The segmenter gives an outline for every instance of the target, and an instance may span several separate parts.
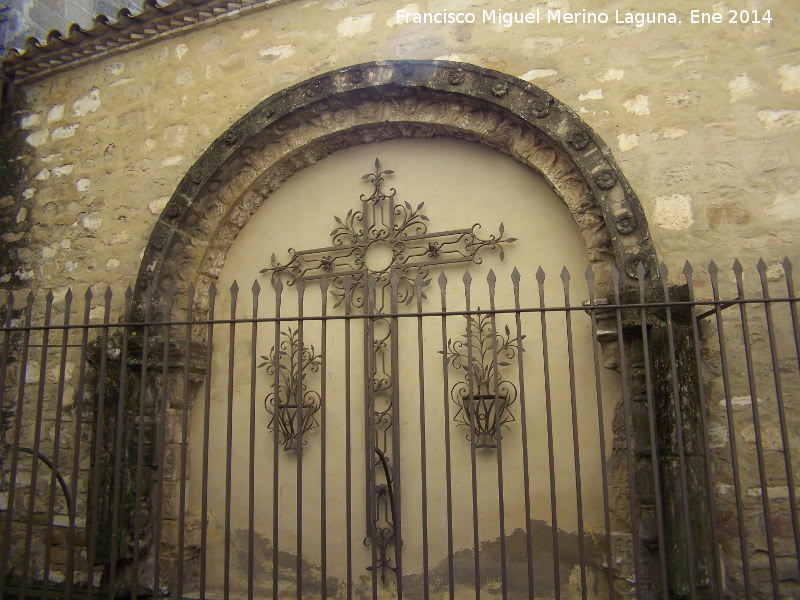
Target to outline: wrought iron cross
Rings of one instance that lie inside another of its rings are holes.
[[[394,383],[397,378],[397,356],[392,355],[392,330],[389,318],[381,317],[394,307],[410,304],[417,293],[415,281],[420,276],[423,282],[420,290],[430,284],[428,267],[462,263],[481,264],[480,251],[499,250],[499,259],[504,260],[503,244],[515,242],[515,238],[504,238],[504,225],[500,223],[499,234],[483,239],[478,235],[479,223],[468,228],[428,233],[428,217],[422,214],[423,202],[415,208],[408,202],[395,202],[396,189],[383,192],[384,177],[393,174],[393,170],[382,170],[377,158],[374,172],[361,177],[373,186],[372,194],[361,194],[361,210],[349,210],[345,218],[335,217],[336,226],[331,233],[331,246],[300,251],[289,248],[290,259],[280,264],[273,252],[270,266],[260,271],[271,275],[274,284],[279,278],[291,286],[299,281],[327,280],[338,307],[348,295],[351,306],[373,316],[365,330],[365,377],[364,386],[367,415],[365,421],[367,446],[365,452],[367,475],[366,504],[368,508],[365,544],[372,543],[377,555],[372,567],[381,570],[383,580],[387,569],[393,569],[400,578],[399,569],[390,565],[389,547],[394,541],[395,555],[399,556],[399,491],[393,487],[399,471],[399,438],[391,425],[398,392]]]

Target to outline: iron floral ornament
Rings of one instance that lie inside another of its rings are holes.
[[[450,367],[464,372],[464,380],[457,383],[451,388],[451,398],[459,409],[453,418],[458,424],[469,428],[471,433],[467,436],[477,448],[496,448],[500,433],[500,428],[515,420],[509,408],[515,403],[518,394],[516,386],[501,374],[501,368],[510,366],[517,353],[524,351],[520,342],[526,336],[512,337],[509,327],[505,326],[504,333],[497,332],[491,315],[466,315],[466,332],[461,339],[449,339],[446,354]]]
[[[274,431],[276,424],[281,436],[280,442],[286,451],[298,449],[298,442],[307,432],[320,427],[315,415],[320,411],[322,399],[317,392],[308,388],[306,378],[319,370],[321,357],[312,346],[301,345],[299,331],[289,328],[287,332],[282,332],[280,346],[271,348],[270,355],[260,357],[265,360],[258,367],[265,367],[271,380],[275,379],[277,370],[278,390],[276,395],[274,388],[265,398],[265,407],[271,418],[268,427],[268,431]],[[303,438],[303,446],[307,442]]]

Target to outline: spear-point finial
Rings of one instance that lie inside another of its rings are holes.
[[[783,266],[784,271],[787,275],[788,277],[791,273],[792,269],[792,264],[790,260],[789,260],[787,256],[786,256],[782,259],[781,264],[782,268]]]
[[[639,262],[637,265],[636,270],[636,274],[637,278],[639,281],[643,281],[646,273],[646,270],[643,262]]]
[[[669,274],[668,269],[664,262],[663,261],[659,263],[658,271],[659,275],[663,282],[666,283],[668,275]]]
[[[743,267],[741,263],[738,258],[733,261],[732,269],[737,277],[741,277],[741,276],[743,272]]]

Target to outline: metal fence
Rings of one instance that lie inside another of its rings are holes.
[[[341,598],[716,598],[787,598],[800,596],[800,539],[793,453],[800,452],[800,339],[791,263],[769,267],[761,261],[750,279],[737,261],[731,271],[694,273],[688,264],[679,279],[662,267],[653,282],[639,267],[640,289],[621,289],[619,273],[612,273],[613,294],[596,299],[593,272],[577,284],[566,269],[556,278],[490,271],[485,282],[470,279],[402,282],[394,272],[359,282],[348,278],[262,289],[257,282],[243,301],[235,283],[226,294],[209,288],[207,310],[186,317],[185,306],[196,306],[194,289],[155,319],[151,298],[135,307],[130,288],[120,308],[109,288],[102,298],[47,295],[43,305],[8,297],[0,330],[0,388],[2,394],[0,597]]]

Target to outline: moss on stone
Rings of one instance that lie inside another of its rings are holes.
[[[3,104],[0,110],[0,232],[0,286],[13,289],[22,288],[21,269],[22,265],[18,257],[18,250],[27,243],[28,222],[17,223],[16,218],[23,205],[22,189],[27,170],[22,157],[28,153],[27,143],[24,138],[23,131],[17,126],[16,117],[25,107],[22,95],[13,85],[6,85],[3,96]]]

